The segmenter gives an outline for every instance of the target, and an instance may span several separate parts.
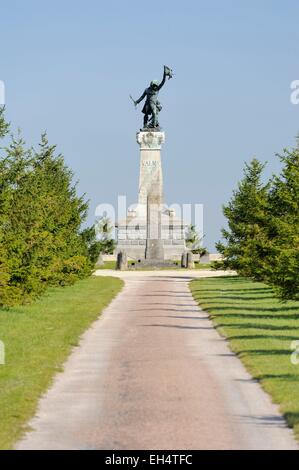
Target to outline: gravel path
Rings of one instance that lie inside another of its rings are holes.
[[[17,445],[18,449],[233,449],[297,449],[292,433],[286,426],[276,407],[256,382],[252,380],[237,357],[231,353],[225,340],[218,335],[205,312],[201,311],[193,299],[188,287],[190,276],[206,276],[207,272],[157,272],[118,273],[126,282],[123,290],[88,331],[84,335],[79,347],[75,349],[66,364],[64,372],[57,375],[52,387],[41,400],[37,414],[30,424],[33,430]],[[98,276],[112,273],[99,271]]]

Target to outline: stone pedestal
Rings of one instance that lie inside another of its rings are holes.
[[[161,160],[161,149],[162,145],[165,141],[165,136],[164,132],[148,130],[137,133],[137,142],[140,148],[140,168],[138,198],[138,204],[134,210],[128,211],[127,218],[116,223],[117,233],[117,251],[125,250],[129,258],[137,260],[143,260],[161,262],[165,260],[176,260],[181,258],[181,254],[185,251],[185,245],[184,234],[185,226],[182,220],[176,218],[174,211],[168,209],[164,203],[163,188],[163,178]]]
[[[139,132],[137,135],[137,141],[140,147],[140,173],[139,180],[138,203],[139,206],[143,206],[145,211],[149,201],[152,204],[163,204],[163,181],[161,159],[161,147],[165,140],[165,136],[164,132]]]
[[[119,251],[117,255],[116,266],[116,270],[126,270],[128,267],[128,263],[127,256],[126,252],[122,251]]]
[[[187,266],[187,252],[183,252],[185,253],[182,253],[181,260],[181,266],[182,268],[186,268]]]
[[[195,266],[194,261],[194,260],[192,252],[188,252],[187,255],[187,269],[194,269]]]

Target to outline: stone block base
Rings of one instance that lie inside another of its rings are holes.
[[[148,268],[154,269],[169,268],[174,268],[178,265],[174,262],[168,261],[162,261],[159,259],[155,260],[153,259],[145,259],[138,262],[133,266],[129,266],[129,269]]]
[[[146,251],[146,240],[140,240],[138,241],[119,241],[117,245],[116,252],[125,251],[129,259],[132,259],[136,261],[145,259]],[[164,260],[168,261],[176,261],[180,260],[182,255],[186,249],[184,240],[180,241],[176,240],[175,243],[169,243],[169,240],[163,241]]]

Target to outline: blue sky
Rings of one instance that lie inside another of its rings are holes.
[[[290,104],[290,82],[299,78],[298,46],[299,42],[299,3],[295,0],[250,0],[181,1],[171,0],[143,2],[133,0],[104,2],[100,0],[68,1],[12,0],[0,3],[1,29],[0,79],[6,83],[7,115],[14,128],[21,127],[27,143],[36,145],[43,130],[47,130],[51,143],[56,143],[79,180],[79,192],[85,192],[90,201],[89,223],[93,222],[95,207],[102,202],[115,203],[118,194],[126,194],[130,203],[136,202],[138,188],[139,158],[135,135],[141,124],[141,107],[137,113],[129,99],[129,93],[137,98],[151,79],[161,79],[163,65],[167,64],[174,68],[175,76],[159,94],[163,109],[160,120],[166,135],[163,157],[165,196],[168,203],[204,203],[205,243],[212,252],[224,221],[220,206],[227,201],[241,176],[244,163],[254,156],[268,163],[266,177],[281,168],[275,154],[287,146],[293,146],[299,129],[299,107]]]

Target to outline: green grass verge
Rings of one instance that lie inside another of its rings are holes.
[[[209,313],[215,325],[224,336],[228,338],[231,348],[243,362],[253,377],[259,381],[264,389],[271,395],[274,402],[279,404],[281,410],[290,426],[294,428],[295,434],[299,440],[299,365],[291,364],[291,343],[299,340],[299,302],[281,303],[275,298],[271,289],[263,284],[236,277],[201,279],[191,282],[191,289],[195,299],[205,311]]]
[[[116,261],[107,261],[102,265],[98,265],[96,266],[96,270],[107,269],[105,270],[111,269],[115,269],[116,263]]]
[[[50,288],[43,297],[31,305],[7,309],[0,309],[0,340],[4,342],[6,355],[5,360],[5,365],[0,365],[0,449],[10,449],[26,429],[26,423],[33,416],[37,406],[38,400],[50,385],[54,375],[61,370],[64,362],[70,353],[73,346],[77,346],[81,335],[99,315],[103,308],[107,306],[124,284],[119,279],[108,277],[91,277],[66,288]]]

